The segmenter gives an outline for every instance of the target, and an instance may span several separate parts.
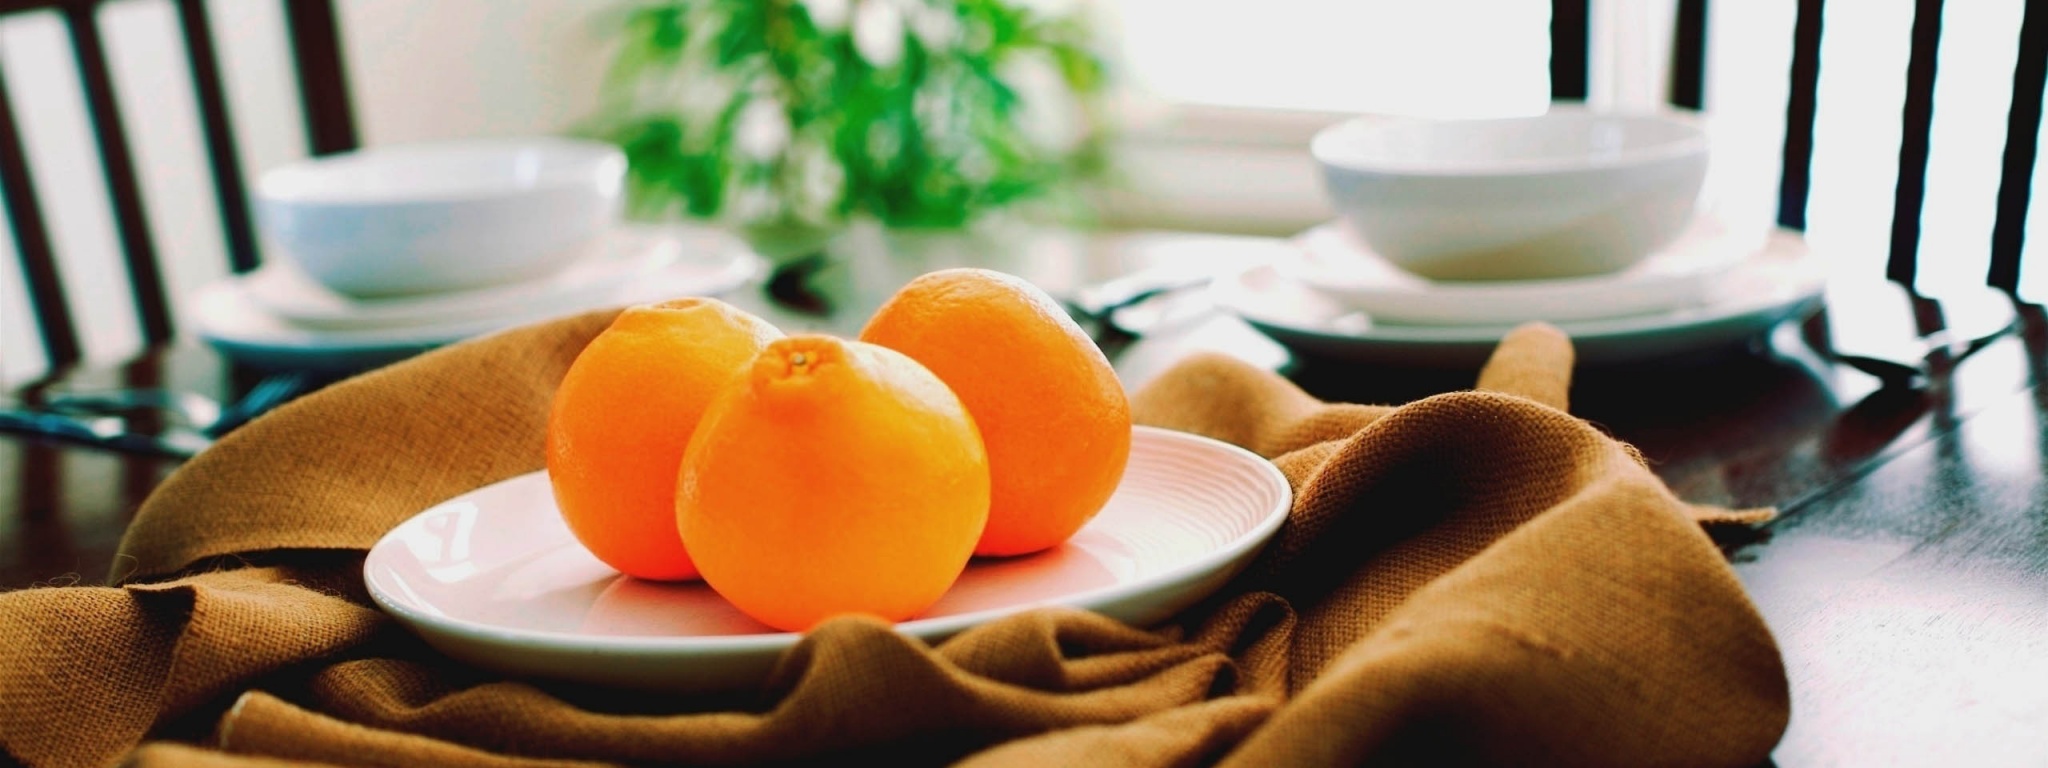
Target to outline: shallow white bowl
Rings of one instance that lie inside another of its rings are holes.
[[[555,138],[478,140],[378,147],[301,162],[264,173],[257,186],[257,210],[263,232],[309,276],[335,292],[360,298],[412,295],[511,283],[550,273],[567,265],[582,252],[581,246],[606,230],[617,216],[626,163],[621,152],[608,144]]]
[[[1629,267],[1677,237],[1691,219],[1707,168],[1709,140],[1696,120],[1678,114],[1609,115],[1574,107],[1558,107],[1536,117],[1453,121],[1387,116],[1358,117],[1320,131],[1311,144],[1334,207],[1354,233],[1377,253],[1406,271],[1436,280],[1544,279],[1608,273]]]

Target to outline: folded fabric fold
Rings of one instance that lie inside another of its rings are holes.
[[[569,361],[611,318],[595,312],[464,343],[335,386],[249,425],[181,469],[147,501],[127,534],[115,587],[32,588],[0,595],[0,747],[27,765],[253,766],[278,764],[499,766],[646,763],[726,764],[856,758],[991,765],[1307,765],[1364,762],[1466,762],[1569,765],[1752,765],[1766,760],[1789,716],[1784,668],[1770,634],[1699,522],[1749,519],[1691,507],[1673,496],[1627,447],[1565,412],[1572,348],[1556,330],[1533,325],[1508,336],[1472,390],[1393,407],[1320,403],[1276,375],[1219,356],[1189,359],[1133,397],[1140,422],[1222,438],[1274,460],[1297,491],[1288,521],[1246,574],[1163,627],[1132,628],[1091,613],[1042,608],[979,626],[931,648],[867,617],[832,619],[790,650],[758,697],[736,701],[628,694],[501,678],[441,658],[371,607],[361,588],[361,554],[389,528],[441,499],[540,467],[546,404]]]

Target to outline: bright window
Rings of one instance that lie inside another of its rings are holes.
[[[1345,113],[1378,112],[1457,117],[1537,113],[1547,104],[1550,4],[1547,0],[1257,0],[1097,0],[1119,35],[1126,74],[1144,91],[1182,113],[1164,131],[1141,132],[1140,140],[1165,136],[1170,147],[1134,146],[1147,212],[1162,221],[1283,232],[1328,215],[1305,145],[1307,133]],[[1840,274],[1882,275],[1889,249],[1905,78],[1915,4],[1910,0],[1865,0],[1826,4],[1807,236]],[[1944,5],[1919,259],[1919,289],[1929,292],[1984,284],[2023,0],[1974,0]],[[1706,106],[1716,150],[1708,203],[1735,227],[1767,227],[1776,215],[1795,2],[1710,2]],[[1664,102],[1676,0],[1592,0],[1590,100],[1595,107],[1655,110]],[[2021,295],[2039,301],[2048,290],[2048,172],[2036,172]]]
[[[1480,116],[1540,113],[1548,99],[1549,3],[1542,0],[1469,0],[1465,2],[1422,2],[1402,0],[1115,0],[1110,10],[1117,18],[1126,63],[1137,82],[1164,99],[1198,104],[1338,112],[1384,112],[1438,116]]]

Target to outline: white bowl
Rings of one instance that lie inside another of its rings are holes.
[[[1372,250],[1408,272],[1438,280],[1545,279],[1610,273],[1631,266],[1674,239],[1691,220],[1707,168],[1709,140],[1697,121],[1677,114],[1605,114],[1572,107],[1559,107],[1537,117],[1452,121],[1384,116],[1360,117],[1326,128],[1312,141],[1312,154],[1322,168],[1329,196],[1344,221]]]
[[[626,162],[620,150],[603,143],[552,138],[461,141],[378,147],[305,161],[264,173],[257,186],[257,209],[262,231],[310,276],[335,292],[358,297],[381,297],[430,293],[517,282],[547,274],[566,266],[584,250],[579,247],[607,230],[617,217]]]

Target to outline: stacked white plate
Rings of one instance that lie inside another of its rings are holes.
[[[585,246],[586,252],[562,270],[520,282],[423,295],[373,299],[349,297],[325,288],[284,258],[275,258],[250,274],[225,278],[196,291],[189,305],[189,325],[198,336],[232,358],[261,367],[337,371],[366,369],[466,338],[589,309],[725,292],[759,275],[763,262],[735,238],[718,230],[623,226],[610,230]]]
[[[1784,230],[1745,233],[1703,214],[1674,242],[1623,272],[1566,279],[1503,281],[1432,281],[1404,272],[1371,252],[1338,223],[1319,227],[1297,237],[1287,256],[1222,281],[1215,290],[1221,304],[1282,344],[1320,356],[1363,361],[1445,365],[1479,363],[1514,326],[1527,321],[1549,321],[1572,336],[1581,362],[1614,363],[1673,356],[1739,343],[1815,306],[1823,284],[1823,271],[1798,233]]]

